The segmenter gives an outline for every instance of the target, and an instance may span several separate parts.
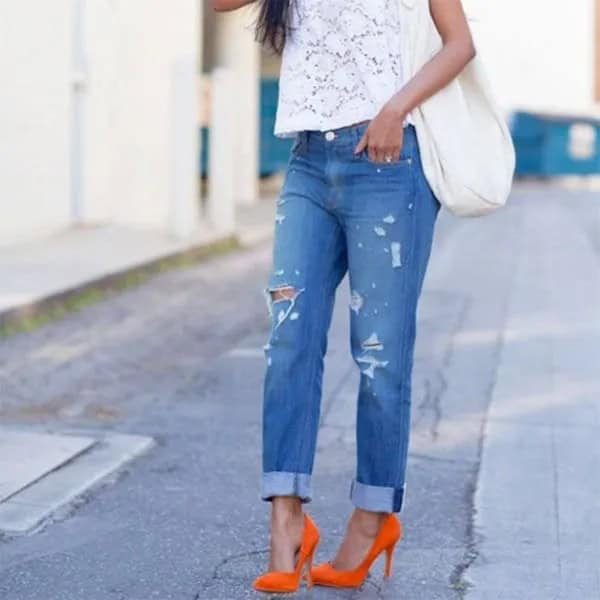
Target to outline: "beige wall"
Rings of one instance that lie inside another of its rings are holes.
[[[261,60],[262,72],[263,76],[268,77],[278,77],[279,73],[280,65],[280,61],[279,57],[272,52],[265,49],[263,49],[261,55]]]
[[[202,65],[202,72],[209,72],[213,69],[217,62],[216,56],[217,44],[215,39],[216,23],[218,16],[213,10],[207,7],[204,17],[204,34],[202,54],[203,58]],[[264,48],[261,52],[261,72],[263,77],[277,77],[279,73],[279,69],[280,61],[279,57],[268,51]],[[252,20],[248,19],[248,26],[252,26]]]
[[[118,222],[158,228],[168,228],[175,190],[181,189],[181,177],[189,178],[191,192],[197,178],[197,149],[196,110],[193,98],[197,69],[199,0],[54,0],[50,2],[20,2],[14,1],[0,2],[0,82],[0,211],[0,245],[35,238],[64,229],[77,220],[90,223]],[[184,140],[175,146],[173,137],[178,134]]]
[[[84,164],[83,217],[88,222],[112,221],[154,227],[164,227],[168,221],[172,203],[174,162],[173,131],[176,115],[175,87],[181,70],[189,70],[192,82],[196,72],[198,12],[195,0],[173,0],[167,4],[161,0],[98,0],[90,4],[86,17],[86,38],[89,78],[86,102]],[[188,115],[190,132],[194,130],[196,117],[195,110]]]
[[[466,0],[467,12],[474,17],[473,27],[476,33],[480,53],[487,65],[492,82],[502,103],[506,108],[523,107],[533,109],[567,111],[576,110],[588,110],[594,103],[596,74],[595,11],[598,0],[578,0],[568,3],[563,0],[504,0],[500,2],[487,2],[483,0]]]
[[[70,221],[70,156],[72,61],[72,9],[70,0],[54,0],[50,2],[35,3],[34,9],[31,2],[0,2],[0,79],[2,86],[0,97],[0,228],[0,245],[45,234],[67,226]]]

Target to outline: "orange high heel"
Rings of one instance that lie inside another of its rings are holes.
[[[306,567],[307,573],[307,581],[308,587],[312,587],[311,570],[314,553],[320,538],[319,531],[313,520],[306,514],[304,514],[304,526],[303,537],[295,570],[291,572],[267,572],[255,579],[253,586],[258,591],[274,593],[289,593],[298,591],[303,571]]]
[[[354,570],[343,571],[335,569],[330,562],[322,563],[314,567],[311,572],[312,581],[317,585],[341,588],[359,587],[367,577],[370,567],[380,554],[386,551],[385,578],[391,576],[393,554],[396,545],[402,534],[402,526],[395,514],[391,513],[385,518],[373,543],[362,563]]]

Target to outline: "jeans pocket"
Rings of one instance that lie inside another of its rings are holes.
[[[400,158],[389,161],[375,161],[370,158],[368,154],[368,148],[364,148],[358,157],[368,163],[377,167],[390,168],[403,165],[408,165],[412,164],[412,157],[406,155],[401,153]]]

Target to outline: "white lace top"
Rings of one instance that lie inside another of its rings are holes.
[[[291,0],[291,31],[283,51],[280,78],[279,97],[274,134],[280,137],[290,137],[301,129],[328,130],[373,118],[384,104],[403,84],[399,47],[400,26],[398,0]]]

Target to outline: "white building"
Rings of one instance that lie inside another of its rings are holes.
[[[180,139],[180,149],[195,143],[195,113],[194,94],[198,55],[199,21],[197,0],[176,0],[166,3],[155,0],[55,0],[51,3],[7,1],[0,3],[1,41],[0,76],[3,86],[0,103],[0,206],[3,216],[0,222],[0,244],[35,237],[66,228],[73,223],[119,222],[148,227],[163,227],[169,222],[174,188],[175,159],[191,168],[196,156],[177,155],[173,138],[188,135],[189,140]],[[194,194],[195,178],[188,178],[186,193]]]
[[[501,103],[509,109],[517,107],[565,112],[590,110],[600,99],[600,0],[576,0],[566,3],[561,0],[504,0],[497,2],[478,0],[465,0],[466,11],[472,19],[479,49],[488,67],[493,84]]]
[[[277,61],[262,55],[253,40],[252,25],[255,13],[251,7],[236,14],[214,15],[205,0],[60,0],[32,3],[7,0],[0,3],[0,78],[2,85],[0,104],[0,246],[66,229],[74,224],[123,224],[186,235],[198,222],[198,113],[196,78],[200,71],[223,65],[233,74],[235,106],[217,108],[230,111],[232,143],[221,145],[225,151],[231,147],[231,161],[226,161],[214,182],[226,180],[230,162],[235,168],[235,179],[222,193],[232,193],[239,203],[252,203],[257,195],[258,83],[261,72],[277,72]],[[575,0],[567,5],[563,0],[504,0],[500,2],[464,1],[473,18],[479,45],[502,103],[508,108],[520,106],[538,109],[587,109],[600,98],[600,55],[598,39],[600,0]]]

